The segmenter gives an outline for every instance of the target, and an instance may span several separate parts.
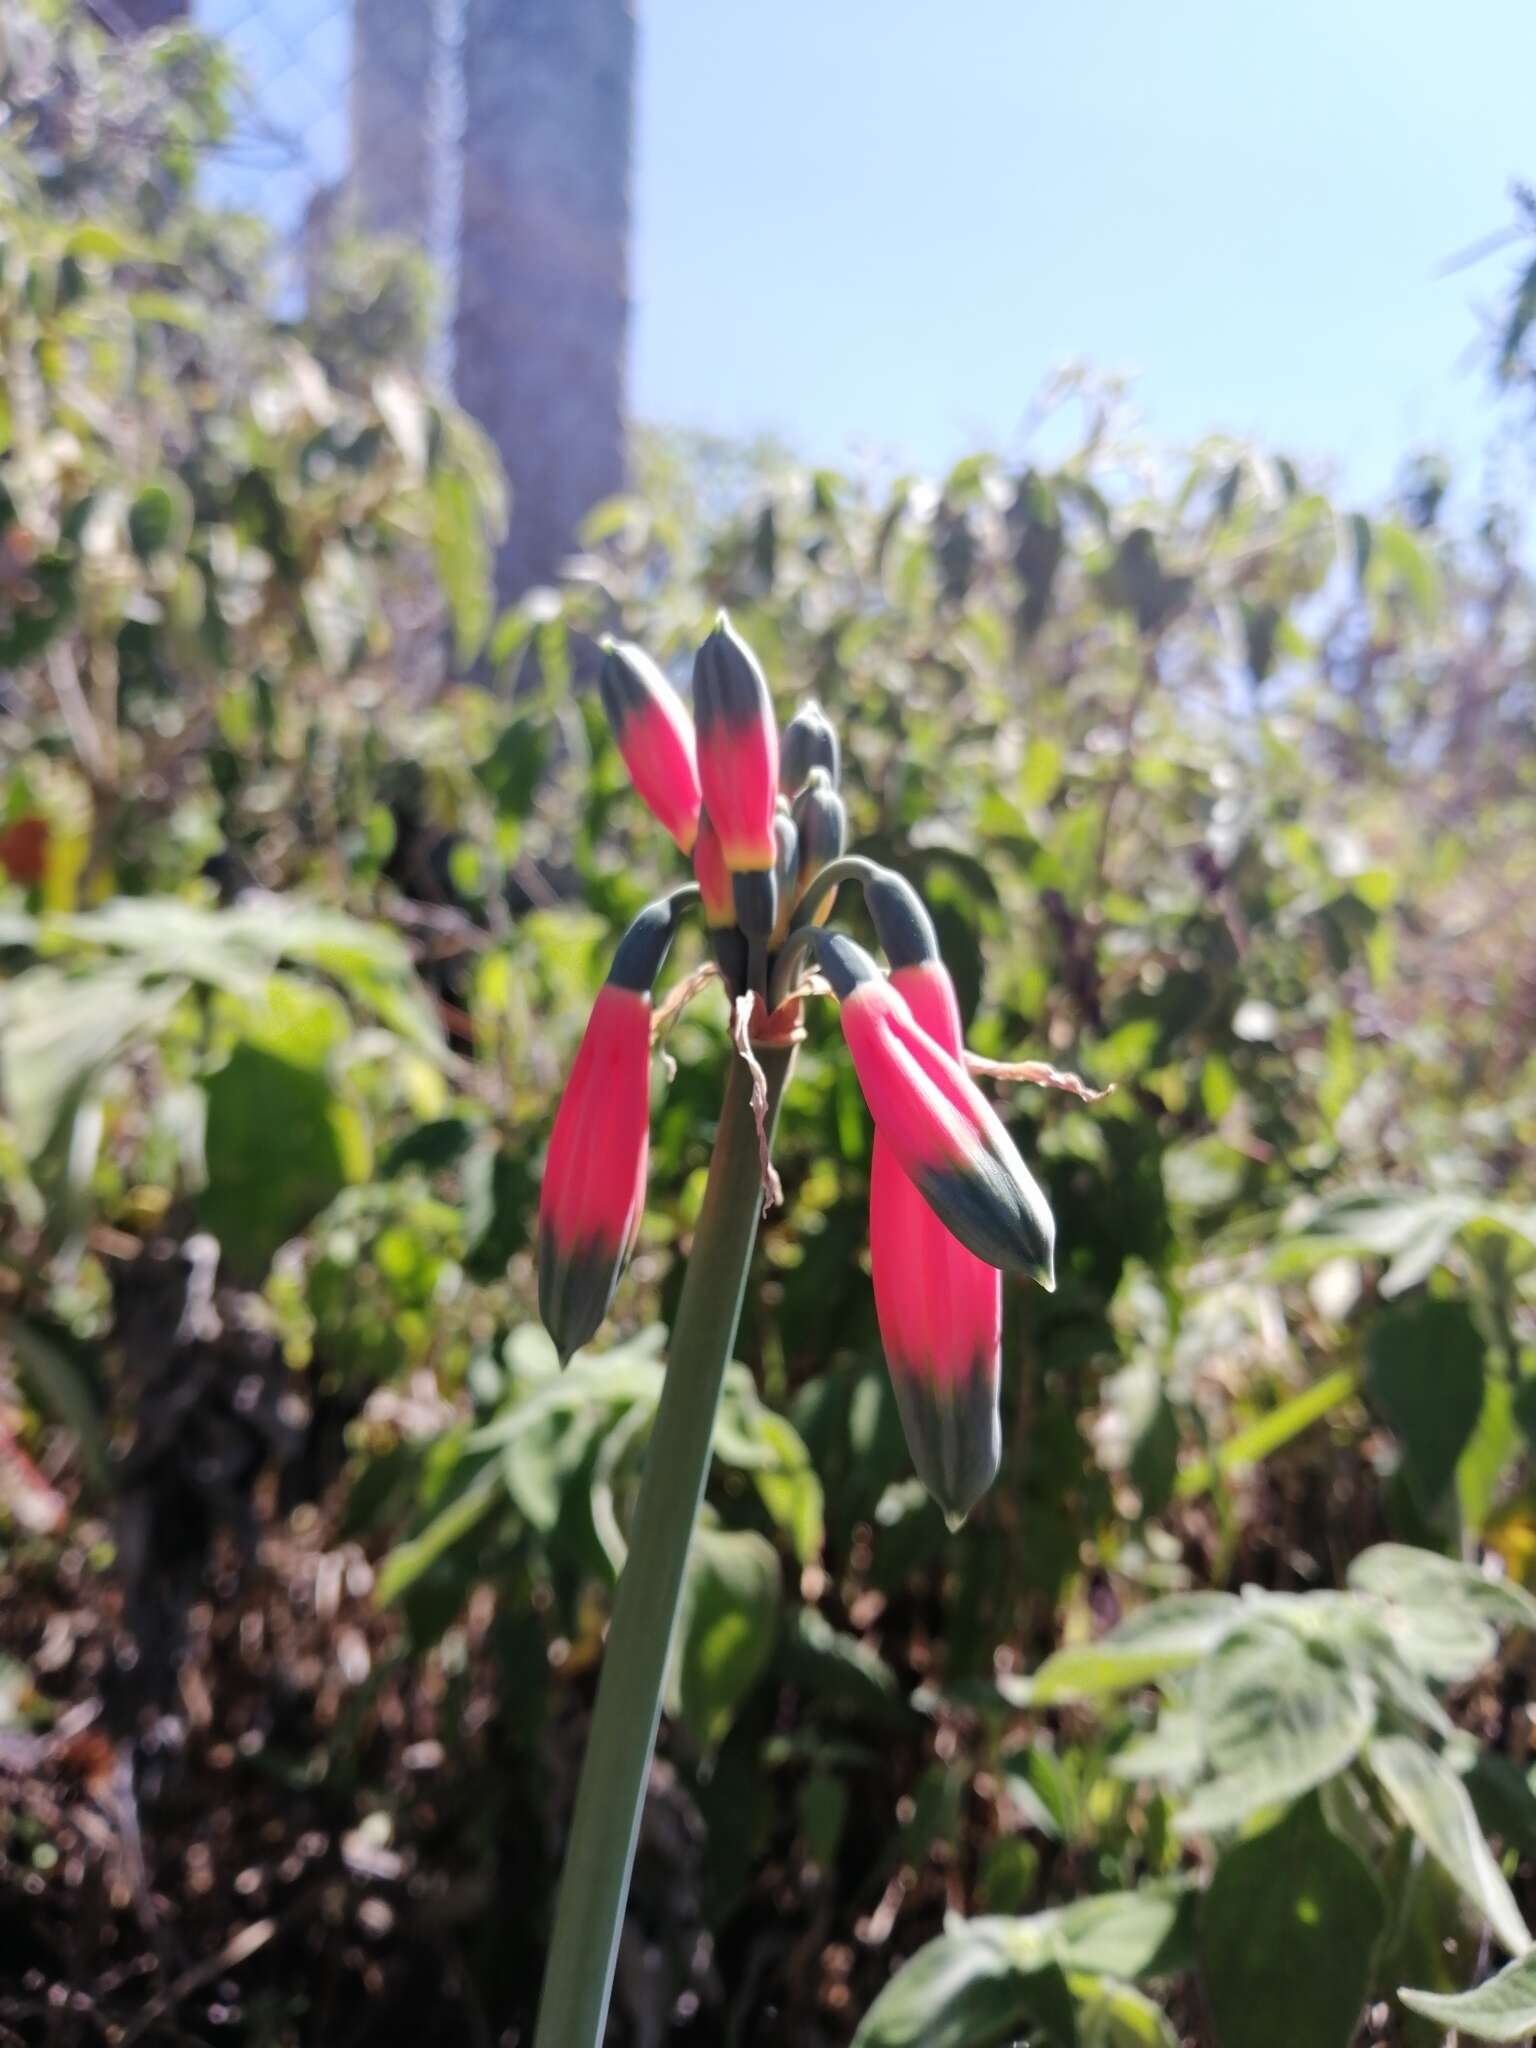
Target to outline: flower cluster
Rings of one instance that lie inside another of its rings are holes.
[[[645,1190],[652,991],[680,915],[699,900],[727,992],[765,1043],[796,1027],[806,986],[830,987],[875,1132],[871,1187],[871,1258],[878,1325],[917,1473],[956,1527],[996,1475],[1000,1452],[998,1414],[1003,1272],[1014,1271],[1054,1288],[1054,1222],[1043,1194],[968,1068],[955,992],[922,900],[898,874],[847,855],[838,736],[817,704],[805,705],[780,736],[760,664],[723,615],[696,655],[692,717],[650,657],[629,643],[606,643],[600,689],[617,744],[640,794],[692,863],[697,884],[644,909],[621,941],[557,1113],[540,1195],[540,1311],[564,1358],[593,1335],[606,1313],[638,1228]],[[859,883],[888,970],[828,920],[842,882]]]

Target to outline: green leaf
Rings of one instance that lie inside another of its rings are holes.
[[[1063,1974],[1048,1958],[1043,1933],[1034,1944],[1035,1960],[1029,1961],[1029,1945],[1010,1938],[1012,1927],[1027,1929],[1031,1924],[987,1921],[960,1924],[925,1947],[898,1971],[868,2010],[854,2037],[853,2048],[1003,2048],[1020,2040],[1031,2027],[1046,2027],[1051,2045],[1077,2041],[1073,2003]]]
[[[1514,1396],[1509,1381],[1501,1375],[1489,1374],[1485,1381],[1483,1401],[1477,1424],[1456,1465],[1455,1488],[1464,1528],[1480,1533],[1486,1528],[1505,1490],[1505,1483],[1511,1471],[1520,1434],[1514,1410]]]
[[[317,566],[304,583],[302,598],[305,618],[322,664],[333,677],[346,676],[361,655],[375,607],[374,591],[361,559],[343,540],[327,540]]]
[[[337,998],[280,973],[269,981],[264,1004],[242,1011],[243,1034],[224,1065],[205,1082],[207,1183],[198,1198],[199,1219],[219,1240],[233,1271],[252,1282],[262,1275],[278,1247],[310,1221],[346,1185],[366,1178],[371,1157],[367,1131],[356,1108],[339,1096],[327,1068],[329,1056],[349,1034],[347,1015]]]
[[[1193,1699],[1212,1776],[1182,1807],[1175,1823],[1182,1834],[1231,1828],[1257,1812],[1292,1800],[1338,1774],[1354,1759],[1370,1734],[1375,1718],[1375,1696],[1367,1679],[1288,1630],[1262,1624],[1228,1638],[1196,1672]]]
[[[440,1510],[418,1535],[396,1546],[385,1559],[378,1574],[375,1597],[382,1607],[393,1603],[475,1526],[504,1496],[501,1462],[493,1458],[477,1470],[458,1494]]]
[[[759,1468],[753,1480],[767,1513],[788,1540],[798,1562],[806,1565],[820,1554],[824,1539],[824,1503],[822,1483],[812,1467],[806,1446],[785,1416],[761,1409],[757,1423],[759,1438],[779,1454],[779,1469]]]
[[[1315,1798],[1308,1797],[1265,1832],[1240,1842],[1221,1857],[1199,1912],[1200,1972],[1220,2048],[1346,2048],[1356,2029],[1369,1987],[1370,1955],[1385,1919],[1382,1896],[1369,1868],[1349,1846],[1329,1831]]]
[[[1509,1951],[1523,1954],[1532,1941],[1509,1887],[1482,1834],[1466,1785],[1448,1763],[1410,1736],[1381,1736],[1370,1745],[1367,1761],[1400,1819],[1444,1868]]]
[[[78,1443],[81,1461],[93,1485],[104,1491],[112,1484],[111,1457],[101,1406],[85,1368],[71,1357],[66,1343],[57,1343],[20,1316],[6,1323],[5,1335],[16,1355],[25,1384],[41,1409],[74,1433]]]
[[[1055,1955],[1065,1969],[1131,1981],[1177,1974],[1192,1966],[1196,1893],[1185,1885],[1107,1893],[1083,1899],[1041,1919],[1051,1921]]]
[[[765,1670],[772,1655],[781,1590],[779,1559],[771,1544],[756,1532],[699,1528],[690,1550],[685,1588],[677,1687],[680,1712],[700,1744],[716,1748],[728,1733],[743,1702]]]
[[[1446,1683],[1468,1680],[1496,1654],[1499,1627],[1536,1628],[1536,1600],[1523,1588],[1507,1580],[1489,1578],[1475,1568],[1410,1545],[1375,1545],[1351,1562],[1347,1574],[1350,1587],[1372,1597],[1376,1616],[1410,1669]]]
[[[1207,1655],[1241,1616],[1241,1603],[1233,1596],[1215,1592],[1170,1596],[1123,1622],[1096,1643],[1059,1650],[1027,1681],[999,1682],[1014,1703],[1039,1705],[1099,1698],[1190,1668]]]
[[[461,666],[472,662],[484,644],[493,614],[490,548],[475,490],[464,472],[443,468],[432,479],[432,547],[437,574],[454,624],[456,658]]]
[[[1125,1983],[1068,1972],[1067,1983],[1076,2006],[1081,2048],[1181,2048],[1181,2036],[1162,2011],[1145,1995]]]
[[[1405,2006],[1452,2032],[1489,2042],[1504,2043],[1526,2041],[1536,2030],[1536,1953],[1528,1954],[1510,1963],[1496,1975],[1475,1988],[1452,1996],[1405,1988],[1398,1992]]]
[[[1333,1410],[1356,1391],[1358,1380],[1353,1368],[1341,1368],[1279,1406],[1269,1414],[1234,1434],[1220,1448],[1213,1459],[1202,1459],[1185,1467],[1178,1476],[1173,1491],[1179,1500],[1197,1497],[1210,1489],[1216,1472],[1231,1473],[1259,1464]]]
[[[153,1038],[166,1023],[185,991],[185,983],[169,981],[147,986],[137,972],[110,966],[76,975],[47,964],[26,971],[0,991],[0,1088],[24,1155],[31,1160],[65,1139],[76,1110],[104,1070],[132,1045]]]
[[[193,509],[189,493],[179,478],[167,474],[146,485],[131,502],[127,516],[128,536],[133,550],[142,560],[164,550],[183,551],[191,532]]]
[[[1046,805],[1055,793],[1061,780],[1065,753],[1058,741],[1037,734],[1028,744],[1019,776],[1018,788],[1020,801],[1030,808]]]
[[[913,1718],[893,1673],[874,1650],[858,1638],[837,1630],[815,1609],[801,1605],[794,1608],[786,1620],[782,1657],[786,1676],[814,1698],[821,1713],[837,1711],[884,1726],[904,1726]]]
[[[1484,1399],[1484,1343],[1464,1302],[1423,1300],[1381,1313],[1367,1334],[1368,1390],[1402,1444],[1405,1473],[1421,1512],[1432,1514],[1449,1488],[1459,1459],[1474,1434]]]

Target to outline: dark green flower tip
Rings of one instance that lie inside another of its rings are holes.
[[[951,1532],[957,1531],[996,1478],[1002,1456],[997,1378],[983,1362],[969,1372],[941,1385],[927,1376],[892,1370],[892,1384],[914,1470],[939,1507]]]
[[[693,690],[695,719],[701,734],[721,727],[744,727],[773,722],[770,694],[763,670],[751,648],[735,630],[726,612],[720,611],[714,629],[699,646],[695,657]]]
[[[807,935],[818,967],[828,982],[834,995],[840,1002],[845,1000],[862,984],[883,979],[879,969],[868,953],[842,932],[812,927]]]
[[[930,916],[915,889],[897,872],[881,867],[866,883],[864,892],[866,904],[880,944],[892,971],[927,964],[941,958],[936,931]]]
[[[579,1348],[592,1341],[605,1319],[625,1263],[625,1249],[594,1241],[570,1247],[562,1246],[553,1231],[541,1231],[538,1248],[538,1302],[540,1319],[554,1342],[562,1368]]]
[[[661,969],[683,912],[698,898],[697,888],[687,887],[648,905],[633,919],[616,948],[607,978],[610,985],[649,994]]]
[[[1017,1154],[1005,1162],[983,1150],[968,1161],[966,1168],[937,1167],[914,1174],[914,1184],[953,1236],[977,1257],[998,1268],[1032,1278],[1048,1293],[1055,1291],[1054,1259],[1055,1221],[1043,1191]]]
[[[737,925],[749,940],[756,939],[766,944],[772,939],[777,915],[778,889],[776,872],[772,869],[735,872],[732,876],[732,890]]]
[[[811,699],[795,714],[782,734],[780,754],[780,786],[783,791],[792,796],[804,787],[814,769],[821,769],[835,787],[840,774],[840,748],[837,732],[817,702]]]

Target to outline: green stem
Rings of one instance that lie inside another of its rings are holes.
[[[704,1488],[724,1371],[733,1348],[762,1206],[762,1171],[747,1066],[733,1058],[703,1202],[677,1314],[630,1537],[628,1559],[619,1581],[565,1859],[533,2048],[598,2048],[603,2036],[620,1934],[688,1550]],[[767,1087],[769,1139],[794,1055],[793,1048],[758,1048]]]

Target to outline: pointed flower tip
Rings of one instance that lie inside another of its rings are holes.
[[[964,1526],[968,1516],[968,1510],[958,1510],[950,1508],[941,1508],[945,1526],[951,1535],[958,1534]]]

